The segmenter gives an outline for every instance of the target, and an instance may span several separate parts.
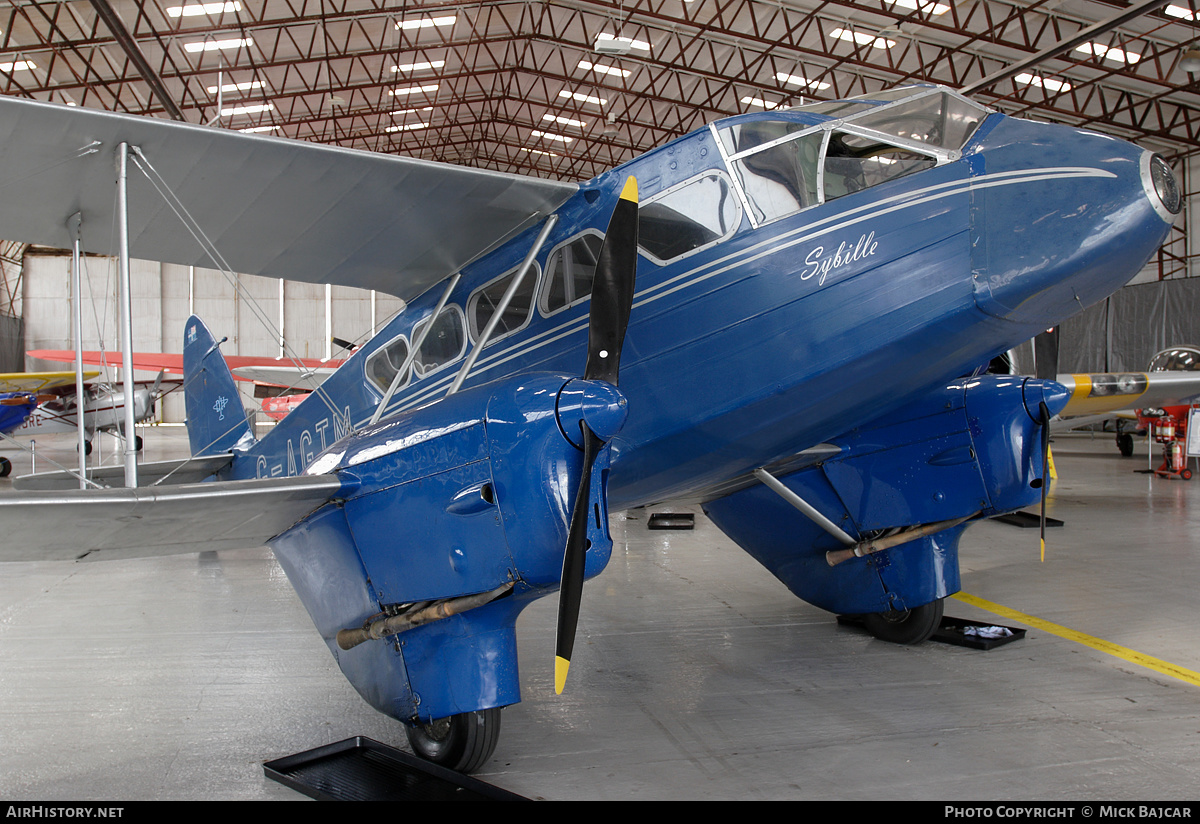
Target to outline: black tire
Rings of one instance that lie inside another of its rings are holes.
[[[428,723],[406,724],[405,728],[409,743],[416,755],[428,761],[462,773],[470,773],[479,769],[491,758],[499,739],[501,719],[501,707],[459,714]]]
[[[135,445],[135,451],[138,452],[142,451],[144,443],[143,442],[143,437],[135,435],[134,443]]]
[[[85,441],[84,446],[84,452],[85,456],[90,456],[92,449],[92,444],[90,440],[89,441]]]
[[[1121,455],[1125,457],[1131,457],[1134,453],[1134,442],[1132,434],[1128,433],[1119,433],[1116,440]]]
[[[12,468],[11,460],[0,456],[0,478],[7,477],[10,475]]]
[[[864,627],[878,639],[902,645],[911,645],[920,643],[928,639],[939,628],[944,608],[943,599],[939,599],[931,603],[908,610],[869,614],[864,617]]]

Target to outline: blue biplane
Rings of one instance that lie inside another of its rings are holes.
[[[137,257],[210,266],[208,240],[232,271],[382,289],[407,300],[405,310],[261,441],[248,428],[217,342],[198,317],[186,321],[187,416],[194,459],[167,484],[97,490],[19,491],[0,500],[7,557],[98,557],[270,544],[345,675],[372,706],[404,722],[418,754],[462,771],[480,767],[496,747],[501,707],[520,701],[514,621],[534,599],[561,592],[556,684],[563,688],[585,578],[601,573],[612,551],[607,512],[665,501],[699,501],[712,521],[801,598],[833,613],[861,615],[876,636],[903,643],[921,642],[937,627],[943,599],[959,589],[957,543],[971,521],[1031,505],[1042,496],[1048,420],[1068,401],[1066,389],[1048,380],[983,374],[990,359],[1110,294],[1136,274],[1162,242],[1182,205],[1178,186],[1163,158],[1109,136],[1004,116],[942,87],[917,86],[716,121],[583,184],[563,183],[21,100],[0,100],[0,171],[23,170],[0,212],[0,236],[65,246],[64,218],[81,211],[85,247],[104,249],[111,221],[113,150],[121,143],[171,208],[146,195],[130,199],[131,248]],[[56,545],[31,552],[48,507],[55,507]],[[144,468],[147,485],[180,467]],[[81,524],[76,550],[63,531]],[[177,211],[204,234],[177,226]]]

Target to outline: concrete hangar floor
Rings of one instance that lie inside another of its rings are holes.
[[[1057,436],[1053,449],[1059,477],[1050,494],[1050,514],[1066,524],[1048,532],[1047,559],[1039,564],[1037,531],[988,522],[969,529],[961,547],[964,599],[947,601],[946,615],[1027,629],[1024,639],[985,652],[939,643],[900,648],[877,640],[796,599],[698,514],[694,531],[650,531],[643,511],[612,516],[617,548],[608,569],[586,587],[576,656],[565,695],[553,694],[552,667],[556,603],[550,597],[528,609],[518,624],[524,702],[505,710],[500,746],[478,778],[531,799],[623,799],[1187,800],[1200,784],[1200,661],[1194,603],[1200,584],[1200,483],[1150,477],[1144,443],[1134,458],[1122,459],[1110,437]],[[360,735],[406,748],[400,725],[369,708],[343,679],[269,550],[255,549],[144,560],[88,563],[42,562],[4,565],[0,579],[0,794],[6,800],[304,799],[263,775],[263,762]],[[146,432],[146,459],[174,457],[187,448],[181,428]],[[73,440],[39,439],[39,455],[70,464]],[[28,471],[28,457],[8,450],[18,473]]]

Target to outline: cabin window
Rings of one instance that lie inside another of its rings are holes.
[[[409,352],[408,341],[403,337],[398,337],[368,357],[365,364],[366,375],[371,382],[382,391],[387,391],[399,369],[403,367]],[[408,380],[409,376],[407,373],[400,382],[401,387]]]
[[[455,306],[446,306],[435,320],[433,326],[425,336],[415,359],[415,366],[418,373],[423,376],[429,374],[443,365],[459,358],[465,349],[465,325],[462,311]],[[422,323],[415,328],[413,334],[414,340],[421,337]]]
[[[513,270],[477,290],[468,301],[468,315],[470,319],[472,339],[477,340],[494,315],[506,291],[520,270]],[[532,264],[502,315],[489,340],[494,341],[524,326],[530,315],[539,274],[536,264]]]
[[[548,315],[575,304],[589,296],[598,260],[603,243],[603,235],[595,231],[590,231],[575,238],[553,250],[547,259],[545,284],[541,300],[542,311]]]
[[[811,131],[807,134],[733,160],[732,167],[756,222],[760,224],[781,218],[818,203],[818,181],[819,159],[824,131]],[[744,137],[748,127],[757,126],[762,133],[760,143],[766,143],[784,134],[776,121],[756,121],[743,126]],[[743,150],[750,147],[743,142]]]
[[[834,133],[830,138],[823,165],[823,194],[826,201],[857,192],[899,177],[936,166],[936,158],[880,141],[874,137],[866,137],[845,133]]]
[[[987,109],[947,93],[935,93],[857,116],[852,119],[854,125],[875,130],[907,140],[949,150],[961,150],[987,114]]]
[[[668,261],[717,242],[726,237],[736,229],[740,216],[740,209],[726,177],[713,171],[686,182],[648,200],[639,207],[639,248],[660,261]]]

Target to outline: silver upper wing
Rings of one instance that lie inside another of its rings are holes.
[[[490,247],[557,208],[578,189],[572,184],[178,122],[0,96],[0,238],[61,248],[72,246],[66,222],[75,212],[81,214],[84,251],[114,255],[115,153],[120,142],[136,148],[167,190],[173,192],[235,272],[374,289],[409,300],[457,270]],[[130,252],[134,258],[218,268],[139,166],[129,163]]]

